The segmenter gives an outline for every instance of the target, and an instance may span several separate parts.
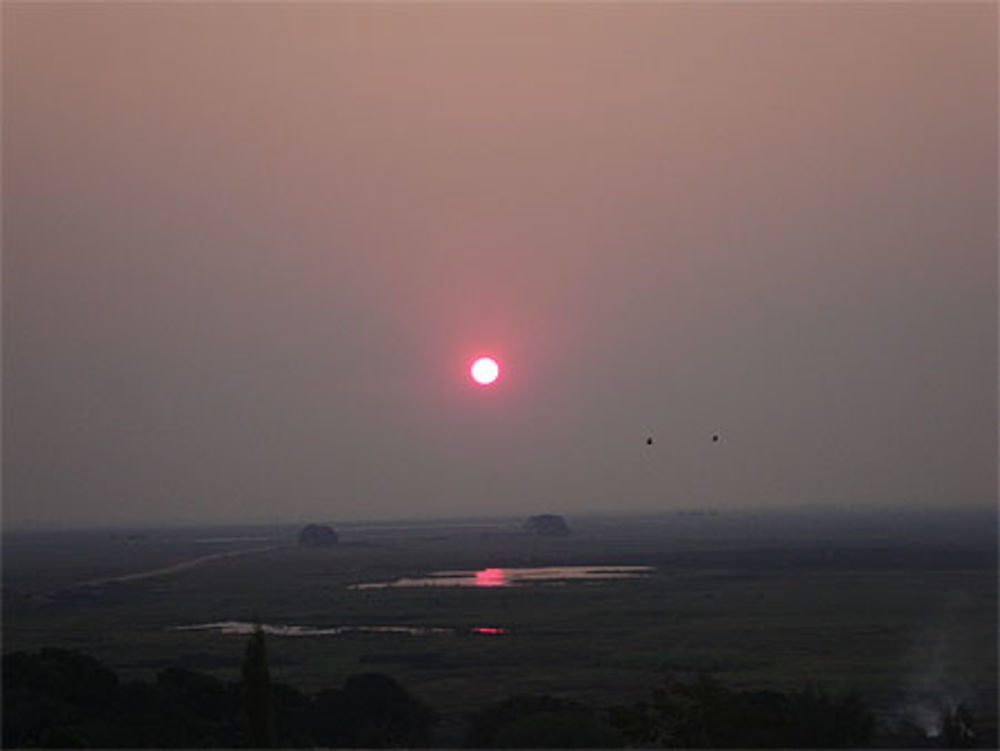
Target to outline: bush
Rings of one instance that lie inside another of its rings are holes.
[[[681,748],[772,748],[776,747],[817,748],[858,747],[870,742],[875,730],[874,716],[860,697],[853,693],[837,699],[829,697],[824,691],[812,687],[790,694],[774,691],[732,691],[708,676],[685,683],[675,683],[655,691],[651,701],[616,710],[612,719],[631,744]]]
[[[571,701],[543,695],[518,695],[483,710],[474,716],[466,741],[466,746],[476,748],[598,748],[617,747],[623,745],[624,738],[620,732],[602,721],[586,706]]]
[[[323,690],[316,697],[317,731],[315,737],[318,744],[334,747],[388,748],[426,746],[430,738],[430,727],[434,718],[433,712],[424,704],[410,695],[392,678],[382,674],[371,673],[349,676],[341,690]]]
[[[102,720],[110,715],[118,694],[118,677],[96,660],[84,654],[62,649],[43,649],[38,654],[12,653],[3,656],[3,746],[84,747],[98,745],[108,734]]]

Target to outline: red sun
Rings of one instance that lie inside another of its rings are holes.
[[[482,386],[486,386],[495,382],[499,375],[499,365],[492,357],[480,357],[471,364],[470,371],[471,376],[476,383]]]

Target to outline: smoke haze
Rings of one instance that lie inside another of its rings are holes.
[[[635,4],[473,5],[4,3],[3,14],[4,522],[315,517],[340,518],[761,505],[991,505],[997,498],[997,10],[995,4]],[[489,391],[470,384],[466,364],[483,352],[497,356],[504,375]]]

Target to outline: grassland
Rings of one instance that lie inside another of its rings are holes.
[[[236,619],[311,626],[394,625],[448,627],[455,634],[415,635],[352,633],[334,637],[269,638],[273,679],[310,691],[340,683],[349,672],[387,672],[442,712],[465,712],[517,692],[544,692],[606,706],[642,699],[666,678],[709,672],[733,687],[795,688],[815,681],[832,690],[857,688],[885,713],[920,703],[971,698],[994,726],[997,691],[997,585],[995,516],[952,513],[921,516],[734,513],[715,516],[569,517],[575,534],[567,538],[540,538],[522,534],[515,520],[476,520],[457,523],[338,525],[342,544],[327,550],[295,546],[295,527],[168,529],[7,534],[4,539],[4,652],[60,645],[90,653],[127,678],[147,678],[168,665],[192,667],[230,679],[237,677],[245,637],[172,629],[176,626]],[[655,566],[651,576],[632,580],[488,588],[352,589],[348,585],[448,569],[595,564]],[[275,549],[213,560],[169,573],[99,586],[75,586],[82,582],[155,570],[206,555],[271,546]],[[472,627],[503,627],[504,635],[466,633]]]

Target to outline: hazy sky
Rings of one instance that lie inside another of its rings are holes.
[[[809,504],[993,504],[997,472],[997,3],[322,4],[3,3],[3,510],[5,522],[271,518],[339,520],[370,517]],[[485,390],[471,384],[466,365],[481,352],[501,360],[502,380]]]

